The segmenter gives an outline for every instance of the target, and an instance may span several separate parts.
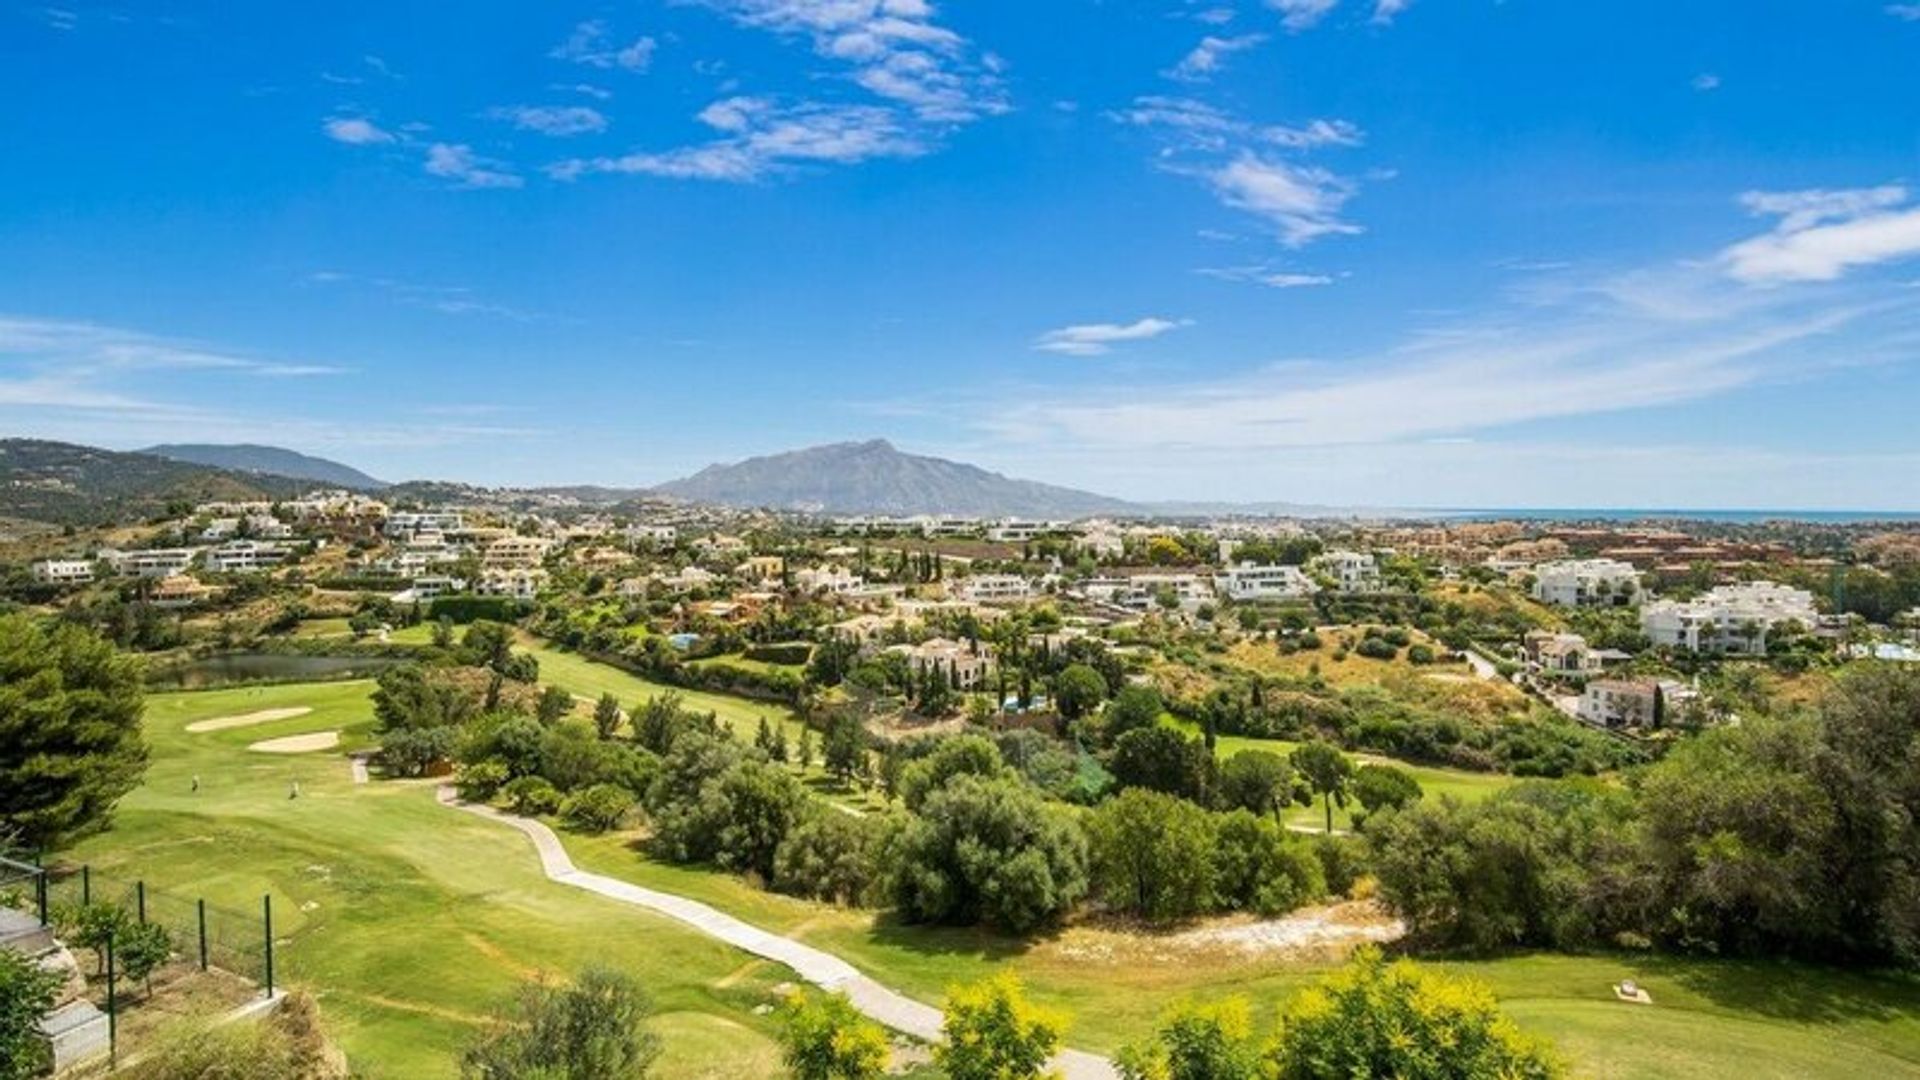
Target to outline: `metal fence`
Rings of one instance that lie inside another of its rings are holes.
[[[250,911],[213,904],[205,900],[83,866],[48,870],[43,880],[48,917],[56,927],[68,922],[79,909],[88,905],[108,905],[120,908],[141,923],[162,925],[171,939],[176,961],[193,964],[203,970],[218,969],[253,981],[272,993],[274,979],[270,897],[263,897],[260,908]]]

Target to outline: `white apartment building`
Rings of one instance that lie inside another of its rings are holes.
[[[1010,574],[985,574],[968,577],[949,584],[949,592],[954,598],[973,603],[1016,602],[1028,599],[1033,593],[1033,585],[1026,577]]]
[[[86,584],[94,581],[94,563],[84,560],[45,560],[31,564],[30,572],[34,581],[41,584],[68,586]]]
[[[198,554],[198,548],[172,548],[134,551],[124,551],[113,549],[100,549],[97,558],[119,576],[163,579],[182,573],[191,566]]]
[[[209,550],[205,553],[204,564],[208,572],[225,573],[242,573],[259,571],[280,565],[289,553],[284,546],[247,540],[237,540]]]
[[[1317,586],[1298,566],[1243,563],[1227,569],[1215,578],[1215,586],[1219,593],[1234,601],[1248,601],[1293,599],[1311,595]]]
[[[1316,558],[1313,564],[1316,569],[1332,578],[1338,591],[1351,594],[1381,591],[1382,578],[1373,554],[1341,550],[1327,552]]]
[[[915,520],[924,535],[928,537],[969,535],[981,530],[981,521],[977,518],[961,516],[923,516]]]
[[[818,593],[822,592],[839,595],[854,591],[864,584],[864,580],[843,566],[829,565],[830,566],[802,568],[793,575],[793,581],[796,588],[805,593]]]
[[[1691,601],[1666,600],[1649,602],[1641,608],[1641,630],[1657,645],[1693,652],[1765,656],[1769,632],[1789,621],[1811,629],[1820,619],[1811,593],[1774,582],[1757,581],[1719,586]]]
[[[464,517],[459,511],[438,511],[434,512],[397,512],[389,514],[382,528],[383,533],[388,537],[409,542],[416,542],[417,534],[430,533],[442,536],[447,533],[458,532],[464,528]]]
[[[1125,535],[1120,528],[1110,523],[1097,523],[1087,527],[1074,541],[1075,550],[1089,554],[1098,559],[1117,559],[1123,557],[1125,550]]]
[[[1029,541],[1054,530],[1060,526],[1048,522],[1010,518],[1005,518],[988,527],[987,539],[996,542],[1021,543]]]
[[[1190,611],[1215,598],[1211,579],[1193,574],[1157,573],[1123,577],[1091,578],[1080,584],[1079,590],[1088,599],[1135,611],[1148,611],[1157,606],[1162,595],[1171,594],[1180,609]]]
[[[623,531],[623,536],[628,545],[636,547],[665,547],[673,545],[677,539],[678,532],[676,527],[671,525],[635,523],[627,525]]]
[[[1640,573],[1632,564],[1610,559],[1583,559],[1541,563],[1534,568],[1535,580],[1532,593],[1534,599],[1548,605],[1567,607],[1622,607],[1636,604],[1640,595]]]

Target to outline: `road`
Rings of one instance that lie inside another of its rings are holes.
[[[941,1041],[941,1011],[881,985],[840,958],[754,926],[697,901],[576,868],[556,835],[544,824],[459,800],[451,786],[440,786],[436,792],[440,804],[485,817],[521,831],[532,840],[544,872],[550,880],[668,916],[729,945],[789,967],[804,980],[829,991],[842,992],[865,1015],[887,1027],[929,1042]],[[1068,1080],[1117,1080],[1118,1075],[1108,1058],[1079,1051],[1062,1051],[1051,1064]]]

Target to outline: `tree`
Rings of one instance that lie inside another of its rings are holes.
[[[561,805],[560,812],[571,824],[587,832],[603,832],[616,828],[634,808],[636,801],[632,793],[622,786],[610,783],[598,783],[582,789],[567,797]]]
[[[1214,817],[1211,875],[1215,903],[1222,909],[1252,911],[1268,915],[1284,913],[1323,896],[1328,888],[1320,860],[1302,843],[1290,837],[1273,818],[1242,809]]]
[[[461,724],[477,713],[477,703],[457,686],[420,664],[410,663],[390,668],[380,674],[372,698],[378,731],[383,734],[406,730],[418,730]]]
[[[477,620],[470,625],[462,637],[460,651],[464,660],[469,663],[490,668],[503,674],[512,654],[513,629],[505,624],[487,620]]]
[[[755,873],[764,881],[773,880],[776,851],[803,816],[808,801],[805,789],[791,773],[777,766],[744,760],[727,772],[701,800],[712,808],[719,827],[715,842],[715,860],[724,868]]]
[[[1212,902],[1212,867],[1213,829],[1208,813],[1187,800],[1135,787],[1097,807],[1086,820],[1093,888],[1113,909],[1156,921],[1192,916],[1208,909]]]
[[[847,713],[839,713],[830,718],[822,743],[823,767],[843,784],[866,773],[866,749],[864,729],[857,717]]]
[[[970,986],[956,987],[948,994],[943,1023],[944,1041],[933,1049],[935,1060],[950,1080],[1037,1080],[1058,1047],[1065,1026],[1063,1018],[1028,1003],[1018,979],[1008,972]]]
[[[117,801],[140,783],[149,757],[140,727],[143,699],[138,665],[89,630],[68,624],[46,626],[26,615],[0,616],[0,834],[15,833],[20,841],[37,848],[51,847],[83,831],[105,826]]]
[[[1508,1080],[1549,1080],[1564,1075],[1564,1069],[1548,1047],[1523,1033],[1499,1009],[1492,992],[1479,983],[1430,972],[1405,959],[1388,965],[1372,946],[1361,949],[1349,966],[1295,997],[1283,1011],[1281,1032],[1269,1060],[1276,1080],[1350,1080],[1354,1077],[1501,1078]]]
[[[113,945],[117,969],[129,980],[143,983],[170,958],[172,951],[172,936],[158,923],[143,923],[128,918],[118,929],[113,938]]]
[[[1227,759],[1220,767],[1218,782],[1218,801],[1223,807],[1244,809],[1255,813],[1278,817],[1293,800],[1293,771],[1285,759],[1274,752],[1262,750],[1244,750]]]
[[[886,893],[908,921],[968,924],[982,921],[1019,934],[1059,918],[1088,890],[1086,840],[1076,824],[1017,779],[957,776],[930,794],[918,814],[901,816],[887,840],[879,863],[887,874]]]
[[[782,892],[833,903],[858,904],[866,894],[875,873],[874,853],[879,843],[879,831],[874,818],[835,812],[814,812],[789,831],[775,852],[773,885]]]
[[[809,995],[797,991],[788,995],[780,1010],[783,1059],[793,1080],[875,1080],[884,1074],[889,1054],[888,1040],[883,1028],[862,1016],[843,993]]]
[[[1181,1003],[1163,1016],[1152,1038],[1124,1047],[1115,1061],[1123,1080],[1259,1080],[1262,1076],[1260,1048],[1252,1032],[1249,1008],[1244,999],[1235,998],[1213,1004]]]
[[[514,1004],[498,1012],[488,1030],[467,1047],[461,1058],[461,1075],[468,1080],[523,1078],[542,1080],[643,1080],[660,1052],[660,1039],[646,1027],[653,1010],[648,994],[629,976],[611,970],[588,968],[570,986],[535,982],[523,987]]]
[[[980,735],[965,734],[939,740],[931,752],[900,767],[898,786],[904,805],[910,810],[918,810],[930,794],[956,776],[967,775],[990,777],[1006,775],[1007,770],[1000,753],[992,741]]]
[[[52,972],[43,970],[32,960],[10,948],[0,948],[0,1080],[24,1080],[41,1075],[44,1058],[44,1047],[38,1025],[43,1016],[52,1009],[62,980]]]
[[[1407,770],[1392,765],[1368,764],[1358,768],[1353,777],[1352,794],[1370,816],[1383,809],[1399,809],[1421,798],[1423,793],[1415,777]]]
[[[522,776],[504,785],[500,790],[500,794],[507,799],[510,806],[516,814],[530,816],[551,813],[559,809],[563,800],[559,791],[545,778],[537,776]]]
[[[594,709],[593,720],[596,732],[602,740],[611,740],[617,731],[624,715],[617,697],[610,692],[604,692],[597,701]]]
[[[1351,761],[1336,747],[1329,743],[1314,741],[1298,746],[1290,755],[1289,762],[1304,778],[1313,793],[1322,796],[1325,803],[1326,831],[1331,834],[1333,828],[1332,817],[1335,802],[1344,807],[1347,801],[1349,784],[1354,770]]]
[[[1197,801],[1205,799],[1212,766],[1212,759],[1202,738],[1189,736],[1171,727],[1156,726],[1128,731],[1116,741],[1109,767],[1121,787],[1143,787]]]
[[[1100,704],[1108,692],[1107,684],[1098,671],[1084,663],[1073,663],[1063,669],[1054,679],[1054,703],[1061,716],[1070,722],[1078,720]]]
[[[571,712],[574,704],[572,696],[562,688],[550,685],[544,689],[538,701],[536,709],[536,718],[544,725],[555,724]]]
[[[1129,731],[1156,726],[1165,707],[1159,693],[1150,686],[1129,685],[1119,691],[1103,712],[1100,733],[1105,745],[1111,745]]]

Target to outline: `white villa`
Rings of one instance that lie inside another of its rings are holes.
[[[976,689],[984,685],[992,669],[991,657],[986,649],[962,641],[940,638],[935,638],[916,645],[899,645],[887,650],[904,655],[910,668],[917,676],[931,669],[948,675],[953,685],[962,690]]]
[[[290,553],[284,546],[247,540],[237,540],[206,551],[204,560],[205,568],[211,572],[240,573],[260,571],[279,565]]]
[[[484,571],[476,591],[483,595],[503,596],[518,600],[532,601],[546,584],[548,576],[545,570],[534,568],[510,568],[506,569],[491,569]]]
[[[1294,599],[1311,595],[1316,589],[1314,582],[1296,566],[1284,565],[1259,565],[1252,563],[1242,563],[1227,569],[1215,578],[1215,586],[1219,593],[1234,601]]]
[[[1630,564],[1616,560],[1595,558],[1582,560],[1567,560],[1542,563],[1534,568],[1535,580],[1532,592],[1533,598],[1541,603],[1564,607],[1629,607],[1638,600],[1640,592],[1640,572]]]
[[[1316,558],[1313,564],[1315,568],[1332,578],[1338,591],[1350,594],[1374,592],[1381,590],[1382,578],[1373,554],[1341,550],[1327,552]]]
[[[437,512],[397,512],[389,515],[383,527],[384,534],[391,538],[418,543],[420,534],[427,533],[443,536],[447,533],[458,532],[464,528],[464,517],[459,511],[441,511]]]
[[[1685,684],[1672,680],[1626,680],[1602,679],[1588,683],[1578,706],[1579,717],[1590,724],[1610,728],[1627,727],[1650,728],[1667,724],[1682,718],[1698,705],[1699,693]]]
[[[56,560],[34,562],[31,567],[31,576],[36,583],[65,586],[86,584],[94,581],[94,565],[91,561],[74,559]]]
[[[193,548],[174,548],[133,551],[124,551],[113,549],[100,549],[97,557],[119,576],[164,579],[181,573],[191,566],[199,552]]]
[[[1582,635],[1571,633],[1557,633],[1546,631],[1534,631],[1526,634],[1525,645],[1528,658],[1541,672],[1559,675],[1586,675],[1601,670],[1602,658],[1598,651],[1594,650]]]
[[[1641,629],[1656,645],[1696,652],[1765,656],[1769,631],[1789,621],[1811,629],[1819,619],[1811,592],[1772,582],[1757,581],[1719,586],[1691,601],[1666,600],[1649,602],[1641,610]]]
[[[949,584],[949,592],[954,598],[973,603],[1014,602],[1026,600],[1033,594],[1033,585],[1027,578],[1012,574],[984,574],[965,578]]]

